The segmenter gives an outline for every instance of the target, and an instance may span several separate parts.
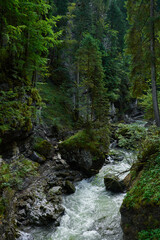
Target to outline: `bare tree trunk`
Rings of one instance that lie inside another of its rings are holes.
[[[156,71],[155,54],[155,33],[154,16],[154,6],[155,8],[154,0],[150,0],[150,8],[151,26],[151,40],[150,44],[151,50],[151,72],[152,90],[152,95],[153,105],[154,113],[156,124],[159,128],[160,126],[160,122],[159,111],[157,95],[156,78]]]
[[[79,91],[80,77],[79,68],[79,64],[77,65],[76,78],[76,87],[75,102],[75,116],[77,122],[79,118]]]

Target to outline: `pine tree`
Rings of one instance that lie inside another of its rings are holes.
[[[158,105],[157,100],[156,91],[157,93],[156,87],[156,83],[159,79],[158,70],[159,66],[159,62],[158,51],[160,44],[156,36],[159,30],[159,24],[160,26],[159,18],[156,18],[157,13],[156,13],[154,5],[154,1],[146,1],[148,0],[140,1],[140,0],[135,2],[128,0],[127,3],[128,19],[131,26],[130,27],[126,37],[127,47],[128,45],[127,51],[131,56],[131,72],[130,77],[133,82],[133,94],[137,97],[143,95],[144,91],[150,88],[152,81],[152,94],[154,113],[156,121],[157,126],[160,126]]]
[[[97,42],[90,34],[86,34],[81,42],[80,47],[77,52],[78,59],[80,70],[81,79],[82,95],[84,99],[84,94],[86,97],[86,119],[87,121],[91,120],[91,121],[99,119],[103,116],[104,116],[103,113],[105,106],[107,110],[107,105],[103,105],[103,111],[101,102],[102,103],[105,97],[105,92],[103,80],[104,76],[104,72],[102,64],[102,60],[100,51],[99,51]]]

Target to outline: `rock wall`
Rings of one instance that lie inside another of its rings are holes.
[[[138,161],[133,166],[130,174],[126,179],[127,187],[131,187],[125,198],[122,205],[120,210],[121,214],[121,224],[124,234],[124,240],[139,240],[139,235],[143,231],[151,232],[155,231],[155,230],[159,232],[159,238],[152,238],[148,237],[147,239],[160,239],[160,178],[160,174],[159,170],[160,168],[159,141],[159,137],[157,140],[153,139],[154,140],[148,142],[148,138],[144,143],[145,143],[143,150],[139,153],[138,157]]]

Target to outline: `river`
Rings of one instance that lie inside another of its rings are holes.
[[[96,176],[89,179],[82,180],[76,184],[76,192],[73,194],[68,196],[64,196],[63,201],[63,205],[65,209],[65,213],[61,220],[60,226],[56,230],[51,227],[49,229],[41,228],[34,228],[31,232],[35,240],[122,240],[122,231],[120,225],[120,215],[119,210],[125,195],[124,193],[118,194],[114,194],[106,190],[104,184],[104,177],[107,173],[111,173],[116,175],[125,171],[130,168],[134,161],[135,157],[133,153],[121,150],[115,150],[125,155],[123,161],[117,162],[111,162],[103,167],[100,172]],[[124,178],[127,173],[121,174],[120,178]]]

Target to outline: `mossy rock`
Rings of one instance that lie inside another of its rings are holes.
[[[150,231],[150,229],[159,229],[160,217],[160,175],[159,171],[160,167],[159,138],[158,140],[154,138],[148,142],[148,138],[144,143],[143,151],[140,152],[138,156],[138,161],[134,165],[131,170],[130,178],[131,182],[131,189],[127,194],[124,200],[120,210],[121,214],[121,224],[124,234],[126,240],[130,240],[131,239],[135,240],[140,239],[160,239],[158,238],[145,238],[150,233],[144,233],[143,230]],[[127,228],[127,224],[131,226],[128,232]],[[138,233],[141,232],[141,233],[138,239]]]
[[[48,157],[50,156],[52,149],[53,148],[51,142],[50,144],[47,140],[43,140],[39,142],[37,142],[34,146],[34,150],[41,155],[47,158]]]
[[[62,158],[66,159],[68,163],[72,168],[80,170],[89,176],[91,176],[95,174],[100,170],[103,165],[105,160],[105,155],[101,152],[99,143],[100,142],[96,141],[95,135],[94,137],[91,132],[88,132],[84,130],[80,131],[66,140],[59,144],[60,151],[62,156]]]

